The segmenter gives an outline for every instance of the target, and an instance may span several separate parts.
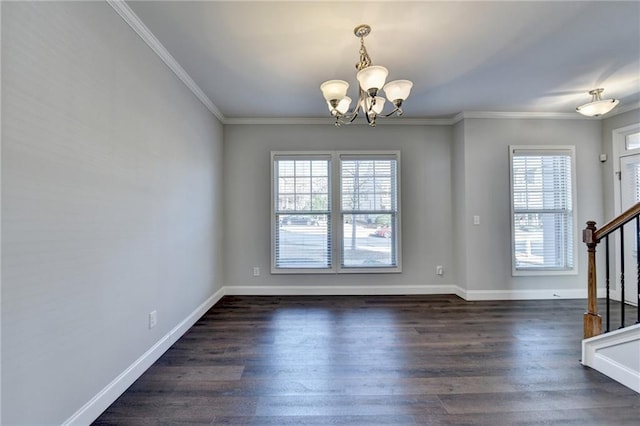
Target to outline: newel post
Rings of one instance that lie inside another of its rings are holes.
[[[583,317],[584,331],[584,338],[592,337],[602,333],[602,319],[597,310],[597,291],[596,268],[596,261],[595,257],[597,241],[595,239],[596,226],[594,221],[588,221],[587,226],[583,231],[583,242],[587,245],[588,259],[588,308]]]

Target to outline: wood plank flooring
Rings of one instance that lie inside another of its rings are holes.
[[[205,424],[262,425],[632,425],[640,425],[640,395],[601,374],[580,365],[582,318],[587,302],[583,300],[468,302],[454,296],[436,296],[224,297],[113,404],[96,420],[95,425]]]

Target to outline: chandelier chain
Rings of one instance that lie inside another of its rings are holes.
[[[360,37],[361,44],[360,51],[359,50],[360,55],[360,59],[358,63],[356,65],[356,69],[359,71],[370,66],[372,63],[371,59],[368,53],[364,43],[364,36]]]

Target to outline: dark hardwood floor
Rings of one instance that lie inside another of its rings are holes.
[[[586,300],[467,302],[454,296],[299,296],[293,297],[224,297],[113,404],[96,420],[95,425],[201,424],[268,425],[486,425],[640,425],[640,395],[596,371],[580,366],[582,319],[586,306]]]

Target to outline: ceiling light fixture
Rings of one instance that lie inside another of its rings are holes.
[[[576,111],[586,116],[593,117],[598,117],[607,113],[611,111],[619,102],[619,100],[613,98],[609,99],[601,100],[601,93],[605,90],[601,88],[592,90],[588,93],[593,96],[591,102],[587,103],[576,108]]]
[[[320,87],[331,114],[335,119],[335,125],[351,124],[362,110],[369,124],[375,128],[377,116],[388,117],[393,114],[402,115],[402,104],[407,98],[413,85],[410,80],[397,80],[385,83],[388,73],[387,67],[373,65],[365,46],[364,39],[371,31],[370,25],[363,24],[358,26],[354,30],[354,34],[360,38],[360,60],[356,65],[359,90],[358,98],[353,110],[349,111],[352,99],[346,95],[349,84],[342,80],[330,80],[323,83]],[[379,96],[381,90],[385,93],[386,97],[393,105],[394,109],[389,114],[382,114],[385,102],[385,98]]]

